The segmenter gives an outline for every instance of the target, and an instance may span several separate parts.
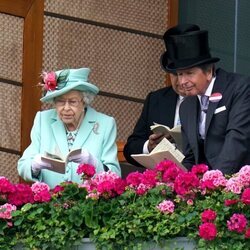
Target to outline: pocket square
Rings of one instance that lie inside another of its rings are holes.
[[[214,113],[215,114],[219,113],[226,110],[226,106],[222,106],[222,107],[217,108]]]

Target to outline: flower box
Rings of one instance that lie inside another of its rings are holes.
[[[196,246],[195,242],[185,237],[178,237],[171,240],[166,241],[164,245],[161,247],[155,244],[150,242],[142,244],[142,250],[160,250],[173,249],[178,250],[176,249],[187,250],[194,250]],[[80,245],[73,247],[70,249],[67,250],[96,250],[95,244],[88,238],[84,238],[83,240],[82,238],[82,242]],[[15,250],[20,250],[24,249],[20,246],[18,246],[13,249]]]
[[[160,250],[173,249],[192,250],[196,249],[196,245],[194,241],[189,239],[185,237],[178,237],[171,240],[166,241],[164,245],[161,247],[154,243],[149,242],[145,243],[142,244],[142,250]],[[95,250],[95,244],[88,238],[84,238],[82,241],[81,245],[77,246],[72,248],[72,250]]]
[[[101,249],[132,249],[153,250],[183,248],[184,250],[199,249],[211,249],[215,250],[228,249],[237,244],[237,250],[249,249],[250,241],[250,166],[245,166],[236,174],[230,177],[224,175],[218,170],[209,171],[205,165],[197,165],[193,167],[191,172],[182,172],[173,162],[165,161],[156,166],[153,170],[147,170],[142,173],[135,172],[128,175],[125,181],[112,172],[105,172],[96,174],[89,170],[89,166],[82,166],[77,170],[84,170],[83,184],[71,183],[63,183],[52,190],[44,183],[35,183],[31,186],[23,184],[12,184],[6,177],[0,177],[0,245],[2,249],[11,250],[15,244],[20,243],[27,249],[80,250],[84,249],[91,250],[96,248]]]
[[[160,250],[173,249],[178,250],[176,249],[187,250],[192,250],[196,249],[196,245],[194,241],[189,239],[185,237],[179,237],[168,240],[164,243],[162,247],[157,245],[154,243],[144,243],[142,247],[142,250]]]

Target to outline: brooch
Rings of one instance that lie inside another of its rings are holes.
[[[93,129],[92,129],[95,134],[99,134],[98,130],[99,128],[99,123],[97,122],[93,125]]]

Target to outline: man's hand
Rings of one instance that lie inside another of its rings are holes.
[[[153,134],[149,136],[148,145],[148,151],[151,152],[161,141],[164,137],[170,141],[172,143],[174,143],[175,142],[172,136],[168,133],[167,134],[161,133],[156,133],[158,134]]]
[[[156,133],[158,134],[153,134],[149,136],[148,145],[148,151],[151,152],[160,142],[165,136],[163,133]]]

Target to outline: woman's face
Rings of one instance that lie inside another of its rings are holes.
[[[85,105],[83,101],[83,97],[81,92],[73,90],[65,94],[55,98],[54,102],[55,102],[56,111],[57,111],[59,117],[69,130],[73,131],[77,128],[84,110]]]

